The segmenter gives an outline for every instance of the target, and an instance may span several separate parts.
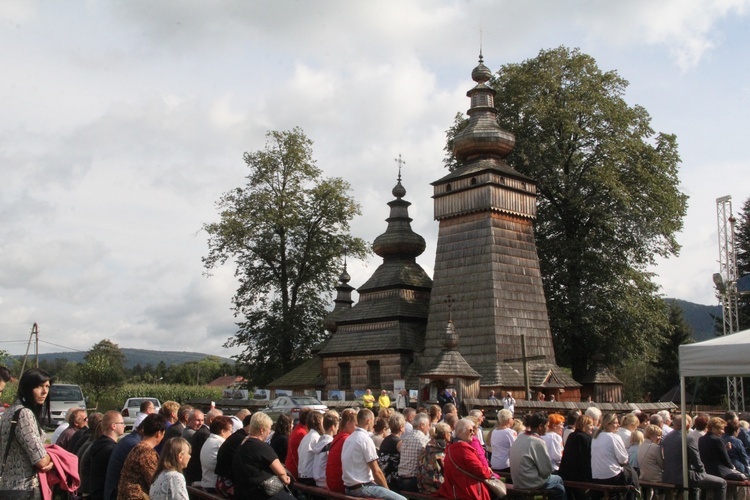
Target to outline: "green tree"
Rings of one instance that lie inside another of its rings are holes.
[[[738,276],[741,280],[743,276],[750,275],[750,197],[744,201],[739,213],[735,225],[735,234],[736,236],[735,245],[737,253],[737,260]],[[739,297],[739,329],[742,330],[750,328],[750,295],[741,294]],[[744,285],[746,281],[750,281],[749,277],[741,281]]]
[[[105,393],[120,386],[125,380],[125,370],[124,365],[125,357],[118,345],[107,339],[103,339],[92,347],[86,354],[82,363],[78,367],[76,381],[83,386],[87,393],[93,397],[94,406],[98,406],[100,400]]]
[[[640,356],[667,320],[650,268],[656,257],[677,255],[679,248],[674,236],[681,228],[688,198],[679,191],[677,142],[674,135],[654,132],[645,108],[628,105],[623,98],[628,83],[614,71],[602,72],[591,56],[564,47],[541,51],[536,58],[502,67],[491,83],[497,92],[498,121],[502,127],[516,134],[516,147],[507,159],[511,166],[538,182],[537,244],[558,362],[571,367],[573,376],[579,378],[588,370],[589,356],[600,352],[613,368],[631,356]],[[453,135],[463,124],[458,120],[448,132],[449,147]],[[449,155],[445,162],[451,168],[453,161]]]
[[[312,143],[298,127],[291,131],[267,132],[265,149],[243,155],[250,170],[246,185],[223,195],[217,204],[221,214],[221,221],[203,225],[209,236],[209,254],[202,260],[207,270],[233,259],[240,285],[233,299],[235,315],[243,318],[234,337],[227,342],[227,346],[242,346],[245,350],[237,359],[248,366],[255,385],[263,385],[310,357],[312,346],[323,338],[322,318],[345,253],[354,257],[364,257],[367,252],[365,242],[349,235],[349,222],[361,212],[358,205],[349,195],[350,185],[340,178],[323,178],[312,156]]]
[[[684,319],[682,309],[672,300],[666,302],[665,306],[667,310],[668,322],[661,330],[658,337],[658,348],[656,354],[656,358],[652,360],[653,374],[650,390],[655,401],[661,396],[680,382],[679,371],[679,346],[694,342],[692,329]]]

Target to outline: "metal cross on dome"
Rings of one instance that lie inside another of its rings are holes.
[[[398,157],[393,160],[398,163],[398,180],[400,183],[401,179],[401,171],[402,167],[406,162],[402,160],[402,157],[400,153]]]

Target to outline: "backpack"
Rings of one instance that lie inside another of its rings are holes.
[[[445,455],[445,446],[440,446],[433,440],[431,440],[420,454],[417,469],[417,481],[421,492],[426,493],[436,493],[444,481],[443,468],[443,462]]]

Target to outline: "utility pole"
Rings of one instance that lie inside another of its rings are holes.
[[[22,363],[21,370],[19,374],[19,379],[24,373],[27,360],[30,348],[32,343],[32,339],[35,339],[34,343],[36,363],[36,367],[39,368],[39,349],[38,347],[39,339],[38,335],[39,331],[37,323],[34,323],[32,327],[25,355]]]
[[[729,335],[739,331],[739,318],[737,280],[738,276],[736,248],[735,243],[735,219],[732,213],[731,195],[716,198],[720,272],[713,275],[713,280],[717,290],[722,307],[723,327],[723,335]],[[745,411],[743,377],[727,377],[727,390],[729,409],[738,412]]]

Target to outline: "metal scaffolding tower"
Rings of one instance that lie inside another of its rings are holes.
[[[737,282],[738,276],[737,261],[735,241],[735,219],[732,213],[732,207],[731,196],[724,196],[716,199],[718,231],[720,273],[715,273],[713,277],[722,306],[723,326],[723,335],[729,335],[739,331],[739,318]],[[737,412],[745,411],[743,379],[739,377],[727,377],[727,389],[729,408]]]

